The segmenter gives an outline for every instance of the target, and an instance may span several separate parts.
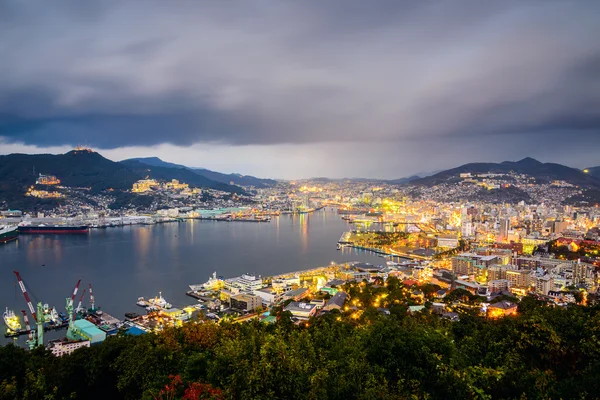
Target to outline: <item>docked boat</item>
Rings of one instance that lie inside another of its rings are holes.
[[[21,223],[18,227],[18,232],[24,234],[83,234],[89,232],[89,226],[87,225],[56,224],[41,224]]]
[[[158,297],[150,298],[147,300],[142,297],[138,297],[137,305],[144,308],[148,311],[158,311],[161,309],[169,309],[173,306],[165,300],[162,296],[162,294],[160,291]]]
[[[18,234],[18,227],[16,226],[0,225],[0,243],[5,243],[9,241],[14,240],[17,238]]]
[[[7,307],[4,313],[3,312],[3,317],[5,324],[10,331],[15,332],[15,333],[20,331],[21,329],[21,325],[19,319],[15,314],[14,311],[10,310]]]
[[[195,292],[208,292],[216,290],[223,286],[223,279],[217,276],[215,271],[211,276],[208,281],[202,284],[197,284],[189,285],[190,289]]]
[[[165,300],[162,296],[162,292],[159,292],[159,296],[154,298],[150,298],[147,302],[152,306],[167,309],[169,309],[173,306]]]

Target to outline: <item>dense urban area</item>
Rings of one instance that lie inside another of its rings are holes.
[[[188,286],[189,306],[175,307],[162,296],[138,299],[139,312],[115,317],[96,308],[91,284],[86,289],[90,301],[78,296],[80,281],[65,302],[65,312],[29,300],[26,277],[13,272],[29,309],[21,312],[5,310],[6,337],[27,336],[25,348],[11,345],[0,348],[0,399],[55,399],[89,397],[140,399],[255,398],[340,398],[594,398],[599,391],[600,358],[597,341],[600,313],[600,210],[594,196],[600,185],[593,173],[529,159],[511,163],[467,165],[422,178],[414,177],[395,181],[321,178],[293,181],[276,181],[231,175],[210,185],[181,178],[201,173],[174,166],[127,161],[134,169],[107,160],[88,149],[77,149],[66,155],[77,162],[96,160],[87,166],[105,177],[109,168],[121,168],[119,175],[131,172],[131,178],[108,187],[106,181],[62,169],[45,160],[43,170],[32,161],[6,175],[0,205],[0,243],[18,239],[20,235],[86,234],[92,229],[117,229],[125,225],[169,223],[181,225],[198,218],[223,223],[270,223],[284,214],[311,214],[327,208],[347,223],[347,231],[330,242],[333,247],[362,249],[381,256],[380,265],[358,262],[336,263],[265,277],[250,273],[235,277],[212,276],[205,282]],[[66,329],[65,339],[45,340],[44,332]],[[238,178],[250,179],[251,184],[235,183]]]

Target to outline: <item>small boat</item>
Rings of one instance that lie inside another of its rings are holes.
[[[150,303],[151,306],[156,307],[167,309],[169,309],[173,306],[165,300],[162,296],[162,292],[159,292],[159,296],[154,298],[150,298],[147,302]]]

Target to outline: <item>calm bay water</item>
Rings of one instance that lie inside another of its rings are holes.
[[[193,303],[194,299],[185,295],[189,284],[204,283],[214,271],[226,278],[251,273],[267,276],[325,265],[333,261],[364,261],[381,264],[383,259],[366,252],[351,250],[336,250],[336,243],[343,231],[348,230],[350,226],[332,210],[322,210],[312,214],[276,217],[269,223],[196,221],[93,230],[87,235],[66,235],[20,236],[18,241],[0,245],[0,308],[8,307],[16,312],[27,308],[12,271],[19,270],[29,291],[36,299],[64,310],[65,297],[70,295],[78,279],[82,279],[80,290],[92,284],[97,306],[121,320],[125,312],[142,310],[134,304],[139,296],[150,297],[162,292],[163,296],[176,307]],[[89,298],[86,292],[83,304],[88,304]]]

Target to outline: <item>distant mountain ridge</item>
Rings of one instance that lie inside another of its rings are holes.
[[[218,190],[234,193],[243,193],[244,191],[241,187],[213,180],[198,174],[186,168],[165,167],[148,165],[138,161],[132,160],[119,162],[142,176],[148,176],[155,179],[164,180],[170,180],[175,179],[193,186]]]
[[[447,182],[457,177],[462,173],[482,174],[487,173],[507,173],[513,171],[517,173],[526,174],[533,177],[540,182],[548,182],[560,180],[576,185],[594,188],[600,188],[600,179],[596,178],[589,173],[585,173],[581,170],[554,163],[544,163],[529,157],[517,161],[506,161],[499,163],[468,163],[452,169],[445,170],[431,176],[414,180],[410,184],[412,185],[431,186]]]
[[[419,179],[423,179],[419,176],[415,175],[413,176],[407,177],[391,180],[386,181],[391,184],[404,184],[412,182]]]
[[[232,182],[236,185],[245,186],[252,186],[260,188],[268,187],[277,184],[277,181],[270,179],[266,179],[238,174],[226,174],[202,168],[195,168],[173,163],[167,162],[157,157],[147,157],[145,158],[133,158],[121,161],[125,163],[132,161],[136,161],[148,165],[167,168],[186,169],[206,178],[215,181],[228,184]]]
[[[596,166],[598,167],[592,167],[586,168],[588,174],[597,178],[600,178],[600,166]]]

